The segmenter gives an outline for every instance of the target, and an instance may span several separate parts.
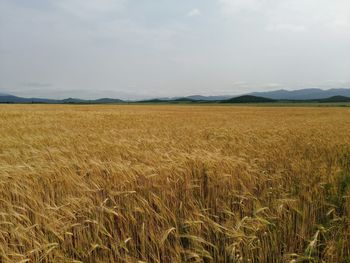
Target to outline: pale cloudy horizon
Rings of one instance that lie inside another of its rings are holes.
[[[77,96],[83,98],[111,97],[130,98],[181,96],[197,94],[208,95],[236,95],[250,92],[280,89],[321,88],[350,88],[350,2],[345,0],[200,0],[177,1],[163,0],[143,1],[121,0],[0,0],[0,92],[7,92],[15,95],[54,98]]]

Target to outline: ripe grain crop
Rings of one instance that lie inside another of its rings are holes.
[[[148,106],[126,105],[115,106],[23,105],[0,105],[0,262],[258,262],[350,262],[350,108],[191,106]]]

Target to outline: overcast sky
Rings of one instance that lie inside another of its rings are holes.
[[[84,98],[103,97],[115,97],[126,98],[188,95],[195,94],[214,95],[226,94],[233,95],[254,91],[271,90],[283,88],[292,89],[307,87],[350,87],[350,0],[29,0],[0,0],[0,92],[9,92],[17,95],[61,98],[71,96]]]

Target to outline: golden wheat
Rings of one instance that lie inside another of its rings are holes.
[[[0,262],[260,262],[350,262],[350,108],[316,108],[201,106],[135,106],[1,105],[0,110]]]

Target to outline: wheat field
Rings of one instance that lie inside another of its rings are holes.
[[[0,110],[0,262],[253,262],[350,262],[350,108],[302,107],[285,107],[138,105],[85,106],[71,105],[1,105]]]

